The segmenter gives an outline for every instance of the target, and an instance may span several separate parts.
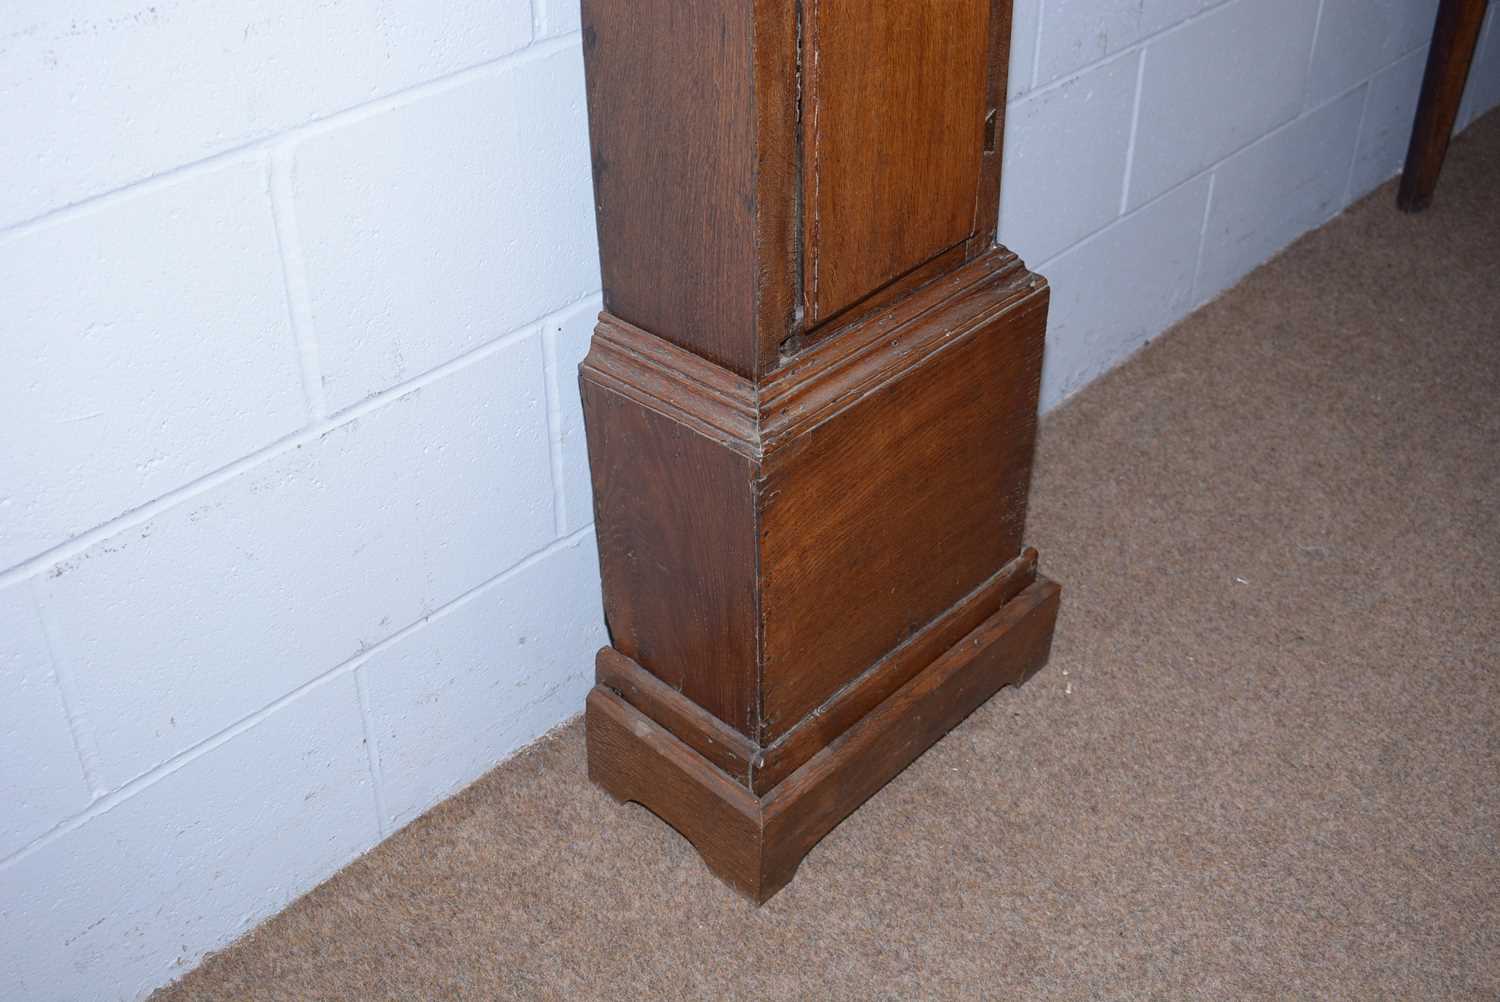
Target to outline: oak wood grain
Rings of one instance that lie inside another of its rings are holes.
[[[760,795],[769,791],[857,722],[942,653],[992,615],[1037,579],[1037,552],[1029,547],[1021,556],[838,692],[770,747],[763,748],[612,647],[601,649],[596,660],[596,683],[619,694],[625,701],[668,731],[731,778]]]
[[[753,376],[771,364],[795,321],[798,275],[796,260],[797,173],[795,0],[756,0],[752,3],[691,3],[680,0],[582,0],[582,27],[597,219],[606,309],[743,376]]]
[[[613,646],[716,717],[750,736],[759,723],[760,639],[756,494],[757,463],[727,444],[728,437],[716,437],[596,381],[586,363],[580,388],[585,414],[606,621]]]
[[[828,698],[768,747],[760,751],[754,761],[750,786],[758,795],[768,792],[865,716],[953,644],[974,629],[1037,579],[1037,551],[1031,548],[928,625]]]
[[[1020,554],[1035,432],[1048,287],[1008,252],[996,250],[815,348],[755,383],[605,313],[581,370],[607,616],[615,648],[760,746],[772,745],[831,696],[950,611]]]
[[[1021,552],[1033,454],[1048,289],[1041,285],[996,316],[962,298],[922,318],[906,345],[905,368],[886,374],[820,412],[819,421],[767,449],[761,475],[759,544],[763,626],[760,743],[771,744],[839,689],[983,583]]]
[[[678,831],[694,845],[711,870],[725,882],[758,899],[761,882],[763,845],[760,803],[756,798],[660,726],[627,704],[617,693],[596,686],[588,696],[586,712],[587,750],[589,778],[618,801],[640,803]]]
[[[715,874],[759,905],[770,899],[790,881],[806,855],[825,835],[1001,687],[1022,682],[1046,662],[1061,594],[1057,584],[1040,577],[932,662],[771,791],[759,798],[612,689],[598,685],[588,696],[586,716],[589,776],[617,801],[636,801],[687,837]]]
[[[967,247],[970,258],[986,252],[995,244],[998,231],[1001,200],[1005,118],[1008,96],[1008,84],[1013,16],[1011,0],[990,0],[990,48],[987,66],[989,99],[985,127],[985,134],[972,236]]]
[[[762,799],[765,853],[761,885],[773,893],[791,879],[807,852],[832,829],[1003,686],[1019,683],[1043,665],[1048,658],[1060,599],[1060,586],[1042,578],[841,736]]]
[[[991,0],[805,0],[804,106],[803,110],[804,290],[809,327],[820,324],[973,235],[990,103]]]
[[[1055,616],[1055,604],[1019,613],[1038,583],[1035,551],[1023,548],[1049,287],[996,243],[1010,22],[1010,0],[746,0],[737,4],[668,0],[584,0],[582,27],[605,308],[580,374],[610,648],[600,654],[590,712],[590,771],[615,794],[639,799],[690,835],[725,876],[759,901],[777,889],[818,835],[941,732],[932,726],[1022,669]],[[747,833],[744,796],[782,797],[776,838],[729,860],[713,825]],[[815,815],[803,822],[783,791],[801,782]],[[965,650],[955,645],[1007,615],[1023,617]],[[845,772],[854,799],[838,800],[838,776],[809,781],[808,769]]]
[[[598,686],[612,690],[650,719],[661,725],[699,755],[740,784],[749,787],[753,768],[761,753],[759,746],[612,647],[605,647],[596,657],[596,682]]]

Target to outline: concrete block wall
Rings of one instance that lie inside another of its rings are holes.
[[[1438,0],[1016,0],[1001,239],[1051,280],[1055,290],[1043,391],[1043,407],[1053,407],[1195,309],[1223,292],[1302,233],[1320,225],[1400,171],[1405,156]],[[1459,129],[1500,102],[1500,35],[1492,5],[1460,117]]]
[[[228,942],[581,707],[602,629],[576,371],[599,307],[576,0],[222,0],[193,4],[96,1],[37,7],[0,28],[0,409],[0,996],[30,999],[138,999]],[[1018,0],[1002,233],[1057,289],[1044,393],[1050,407],[1396,171],[1403,153],[1436,0]],[[1500,36],[1491,16],[1463,121],[1500,102]]]

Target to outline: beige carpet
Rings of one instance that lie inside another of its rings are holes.
[[[685,842],[638,807],[618,808],[586,784],[578,724],[508,763],[156,998],[160,1000],[715,999],[1500,999],[1500,115],[1489,116],[1455,146],[1434,210],[1417,219],[1397,214],[1389,187],[1313,235],[1046,420],[1030,532],[1048,571],[1068,587],[1052,665],[1025,690],[1002,692],[816,848],[791,887],[758,912],[712,879]]]

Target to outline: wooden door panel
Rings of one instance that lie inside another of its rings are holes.
[[[964,241],[973,233],[990,102],[988,63],[992,0],[808,0],[804,10],[803,95],[804,283],[807,325],[813,327]]]

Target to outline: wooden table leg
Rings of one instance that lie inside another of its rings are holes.
[[[1414,130],[1398,195],[1398,207],[1405,212],[1420,212],[1430,205],[1457,117],[1489,0],[1442,0],[1424,79]]]

